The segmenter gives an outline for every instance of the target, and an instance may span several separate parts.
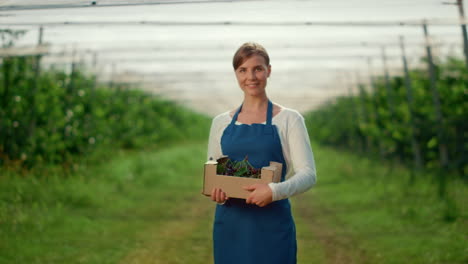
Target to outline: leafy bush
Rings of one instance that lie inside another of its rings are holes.
[[[376,153],[381,152],[386,158],[396,158],[408,164],[412,164],[413,156],[411,138],[412,134],[410,113],[404,76],[395,76],[390,79],[391,93],[388,95],[383,76],[376,79],[374,93],[367,93],[364,85],[360,84],[360,94],[356,96],[347,96],[336,98],[336,100],[306,115],[309,130],[312,137],[325,144],[356,149],[370,153]],[[423,164],[428,169],[440,168],[437,128],[442,127],[444,138],[447,145],[449,160],[449,169],[454,170],[463,175],[468,174],[467,156],[466,152],[468,148],[468,136],[466,132],[466,124],[468,116],[468,73],[463,61],[455,58],[447,58],[445,62],[436,65],[436,85],[441,99],[441,109],[444,120],[443,124],[437,123],[428,73],[422,70],[416,69],[410,72],[412,89],[415,132],[416,138],[421,148]]]
[[[0,84],[0,165],[16,163],[22,166],[31,167],[39,163],[66,163],[76,156],[88,153],[99,145],[103,144],[126,148],[138,148],[150,145],[164,144],[187,138],[205,138],[209,126],[209,119],[172,102],[139,90],[132,90],[118,84],[115,90],[95,82],[95,76],[87,76],[80,69],[75,69],[69,74],[59,70],[51,69],[42,72],[36,77],[34,70],[35,56],[4,58],[1,65]]]

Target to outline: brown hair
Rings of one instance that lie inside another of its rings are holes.
[[[270,62],[269,56],[267,52],[263,46],[257,43],[253,42],[249,42],[245,43],[240,47],[239,48],[234,55],[233,60],[233,67],[236,71],[238,67],[243,64],[245,60],[253,56],[254,55],[258,55],[264,58],[267,66],[271,63]]]

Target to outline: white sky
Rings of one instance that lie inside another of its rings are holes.
[[[214,115],[239,105],[242,99],[242,94],[236,83],[231,64],[232,56],[238,46],[247,41],[255,41],[264,45],[270,54],[273,71],[267,89],[271,99],[285,106],[297,109],[303,112],[314,107],[328,99],[347,92],[348,87],[344,81],[345,72],[353,76],[358,72],[364,80],[369,73],[365,59],[358,56],[373,56],[372,69],[375,74],[382,74],[381,48],[377,45],[362,47],[361,42],[385,44],[390,66],[394,72],[400,72],[401,64],[398,36],[403,35],[408,43],[407,53],[410,57],[410,66],[417,67],[417,57],[424,54],[422,26],[397,26],[377,27],[296,25],[292,26],[265,26],[257,23],[309,22],[384,21],[420,21],[427,18],[430,22],[454,21],[459,17],[456,5],[445,5],[439,0],[361,0],[335,1],[330,0],[292,1],[239,1],[206,3],[186,1],[96,1],[98,6],[129,3],[161,3],[151,5],[72,8],[53,8],[22,10],[11,10],[12,6],[23,7],[61,5],[88,5],[91,1],[22,1],[0,1],[0,28],[27,29],[28,33],[17,42],[17,46],[37,44],[39,23],[58,23],[62,25],[44,25],[43,42],[52,44],[52,52],[65,51],[71,53],[73,48],[77,49],[80,58],[91,67],[92,53],[83,53],[87,49],[97,53],[98,68],[103,80],[109,78],[113,63],[117,77],[128,76],[122,73],[130,71],[138,74],[135,80],[143,82],[146,89],[183,102],[196,110]],[[428,30],[439,46],[435,49],[436,55],[442,56],[452,53],[461,56],[461,31],[459,25],[445,26],[431,25]],[[118,22],[150,21],[170,24],[140,25],[136,24],[104,25],[91,22]],[[43,63],[69,62],[70,57],[45,56]],[[188,25],[192,23],[228,22],[234,25]],[[63,25],[64,22],[91,23],[86,25]],[[183,25],[172,25],[171,23],[187,23]]]

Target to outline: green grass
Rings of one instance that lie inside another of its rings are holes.
[[[293,214],[295,221],[296,228],[297,252],[297,260],[299,264],[316,263],[326,263],[325,251],[324,247],[316,237],[316,235],[313,230],[309,229],[310,222],[310,218],[304,217],[299,217],[297,210]],[[293,211],[295,208],[293,206]]]
[[[133,152],[113,151],[107,154],[112,158],[91,161],[92,165],[82,165],[67,178],[57,174],[45,175],[28,175],[23,177],[6,172],[0,178],[0,263],[115,263],[142,242],[148,239],[145,235],[145,230],[164,224],[172,219],[182,204],[190,204],[189,197],[200,196],[202,168],[206,149],[206,143],[191,143],[171,147],[158,151]]]
[[[203,165],[206,155],[206,142],[173,145],[157,150],[126,151],[104,150],[76,165],[66,174],[55,168],[42,168],[22,176],[4,169],[0,178],[0,263],[123,263],[128,264],[171,263],[212,263],[211,229],[214,204],[200,194]],[[454,179],[449,180],[447,199],[440,199],[437,194],[437,182],[431,175],[418,175],[414,184],[410,185],[408,169],[396,167],[391,170],[388,164],[313,144],[313,148],[318,169],[318,183],[313,189],[292,199],[297,229],[299,264],[322,263],[467,263],[468,245],[467,184]]]
[[[330,228],[334,230],[337,236],[347,236],[353,239],[356,250],[365,250],[372,263],[468,263],[468,258],[468,189],[466,184],[456,177],[451,178],[447,187],[448,191],[446,198],[439,198],[438,193],[436,176],[427,173],[416,175],[415,180],[411,185],[409,170],[396,166],[392,168],[388,163],[330,149],[314,144],[314,152],[317,164],[318,176],[318,184],[314,190],[305,195],[318,207],[327,210],[320,217],[326,219]]]

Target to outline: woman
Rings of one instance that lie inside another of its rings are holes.
[[[295,226],[288,197],[304,192],[313,186],[316,180],[316,170],[308,135],[303,118],[297,111],[272,103],[267,97],[266,90],[267,80],[271,73],[269,57],[265,49],[257,43],[245,43],[236,52],[233,59],[233,65],[238,83],[244,94],[244,101],[238,109],[218,115],[213,120],[210,132],[208,148],[208,158],[217,159],[225,154],[234,160],[242,160],[247,155],[251,164],[257,168],[268,166],[270,161],[281,162],[283,166],[281,183],[257,184],[244,187],[251,192],[247,199],[229,199],[221,189],[213,188],[210,199],[217,202],[213,231],[214,260],[216,264],[296,264],[296,241]]]

